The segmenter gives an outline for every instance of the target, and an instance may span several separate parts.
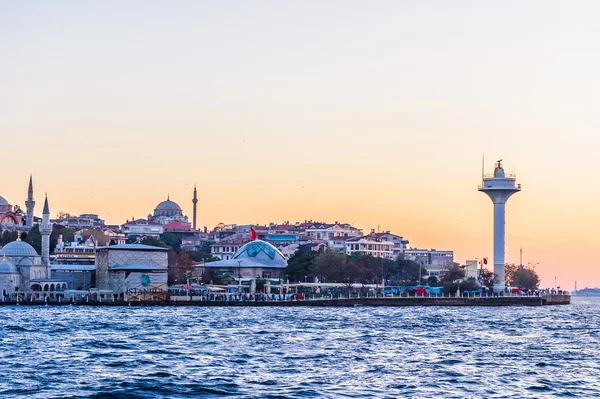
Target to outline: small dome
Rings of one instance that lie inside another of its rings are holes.
[[[18,240],[9,243],[4,246],[0,251],[0,256],[5,255],[11,257],[19,257],[38,256],[38,255],[34,248],[29,244],[23,241]]]
[[[163,210],[180,211],[181,209],[178,204],[173,201],[169,199],[158,204],[155,210]]]
[[[0,274],[19,274],[19,272],[17,268],[13,263],[6,260],[0,260]]]
[[[234,254],[233,259],[252,258],[259,259],[268,263],[271,263],[275,266],[287,266],[287,263],[282,253],[271,244],[261,240],[254,240],[244,245]]]
[[[6,200],[6,199],[1,196],[0,197],[0,206],[5,206],[10,205]]]
[[[33,264],[32,260],[28,258],[24,258],[20,260],[18,264],[20,266],[32,266]]]

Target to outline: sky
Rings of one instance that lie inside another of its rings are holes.
[[[523,189],[506,205],[506,261],[519,264],[519,247],[523,247],[523,262],[534,264],[544,287],[600,287],[599,237],[600,54],[598,50],[600,2],[593,1],[289,1],[63,1],[49,2],[0,2],[0,141],[3,169],[0,195],[24,208],[29,173],[33,174],[38,215],[47,191],[51,212],[96,213],[112,225],[147,216],[168,194],[191,217],[193,184],[199,186],[198,225],[211,228],[220,222],[237,224],[311,220],[348,222],[365,230],[388,230],[409,240],[412,247],[455,250],[455,261],[486,257],[492,260],[492,202],[480,191],[482,154],[488,174],[502,157],[507,172],[515,171]]]

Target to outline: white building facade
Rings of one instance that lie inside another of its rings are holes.
[[[357,253],[388,259],[394,259],[393,250],[394,243],[370,236],[365,236],[363,237],[357,237],[346,240],[346,254],[351,255]]]

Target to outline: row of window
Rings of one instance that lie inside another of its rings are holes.
[[[212,252],[215,253],[220,253],[218,252],[225,253],[230,253],[235,252],[240,248],[238,247],[226,247],[214,246],[216,247],[212,247]]]

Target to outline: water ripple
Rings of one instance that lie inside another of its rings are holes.
[[[80,307],[0,307],[0,398],[212,398],[216,397],[257,398],[315,398],[478,397],[501,398],[543,397],[600,397],[600,299],[583,298],[563,307],[459,308],[243,308]]]

